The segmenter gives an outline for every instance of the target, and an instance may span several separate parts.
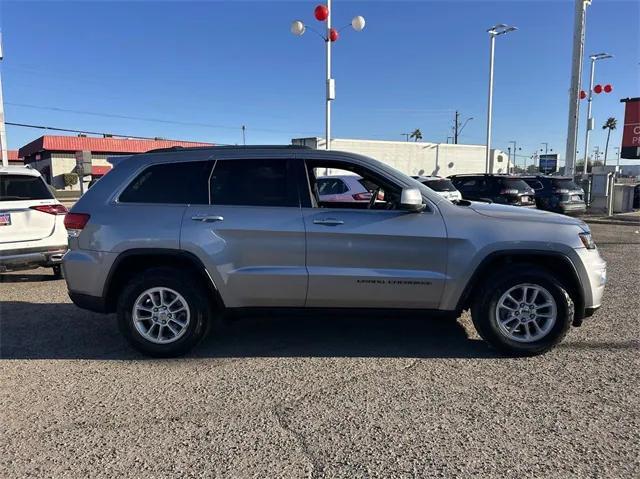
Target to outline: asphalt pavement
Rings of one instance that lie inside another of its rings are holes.
[[[0,275],[0,477],[70,477],[379,478],[469,477],[508,478],[638,477],[640,467],[640,369],[639,313],[640,233],[638,226],[593,225],[594,236],[610,268],[603,308],[580,328],[573,328],[559,348],[541,357],[508,360],[495,354],[475,335],[467,313],[456,322],[415,318],[277,317],[237,320],[218,330],[188,357],[174,360],[148,360],[130,349],[120,336],[113,318],[79,310],[67,299],[64,281],[54,280],[48,269]]]

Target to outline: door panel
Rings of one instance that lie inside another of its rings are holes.
[[[300,307],[304,305],[307,287],[307,274],[305,266],[305,245],[304,226],[300,207],[276,207],[196,205],[187,207],[184,215],[181,236],[181,248],[193,253],[202,260],[213,279],[227,307],[278,306]]]
[[[439,212],[411,213],[403,211],[382,211],[321,208],[303,208],[303,213],[307,237],[307,267],[309,274],[309,284],[306,305],[310,307],[337,307],[420,308],[433,309],[438,308],[446,276],[447,243],[445,226]]]

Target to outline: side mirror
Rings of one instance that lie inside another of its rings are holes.
[[[401,195],[400,208],[407,211],[414,212],[420,212],[424,210],[426,206],[423,202],[422,195],[419,189],[415,188],[403,188]]]

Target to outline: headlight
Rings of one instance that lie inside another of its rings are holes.
[[[582,232],[584,233],[579,233],[579,236],[585,248],[590,249],[596,249],[596,245],[592,238],[591,233],[587,232]]]

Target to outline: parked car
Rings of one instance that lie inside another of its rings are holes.
[[[462,199],[462,195],[453,184],[450,179],[430,176],[411,176],[421,183],[439,194],[450,201],[457,201]]]
[[[61,260],[67,249],[67,235],[63,222],[63,218],[68,209],[57,201],[38,171],[27,167],[10,166],[0,168],[0,272],[30,269],[41,267],[51,267],[56,278],[61,276]]]
[[[486,174],[462,174],[448,177],[466,200],[491,202],[515,206],[534,208],[536,207],[534,190],[525,182],[518,177],[502,175]]]
[[[636,184],[634,188],[633,208],[636,209],[640,208],[640,184]]]
[[[317,185],[320,202],[345,203],[357,202],[370,203],[373,194],[367,189],[367,185],[361,177],[356,175],[336,175],[334,176],[322,176],[317,178]]]
[[[584,199],[584,191],[574,181],[571,177],[550,176],[536,175],[536,176],[521,177],[535,192],[535,199],[537,207],[541,209],[566,214],[582,214],[586,212],[586,205]]]
[[[352,153],[272,146],[195,148],[142,154],[122,162],[78,200],[66,218],[70,249],[62,261],[70,297],[77,306],[102,313],[116,313],[122,331],[134,347],[152,356],[171,356],[185,353],[202,338],[210,321],[223,312],[295,310],[298,314],[321,309],[329,316],[338,312],[370,315],[377,310],[417,311],[454,320],[463,310],[470,309],[477,332],[498,350],[515,356],[544,353],[562,340],[572,324],[578,325],[600,307],[607,271],[585,223],[569,216],[496,204],[447,201],[432,190],[383,163]],[[383,192],[383,201],[324,204],[319,196],[315,171],[346,169],[375,185],[374,193]]]

